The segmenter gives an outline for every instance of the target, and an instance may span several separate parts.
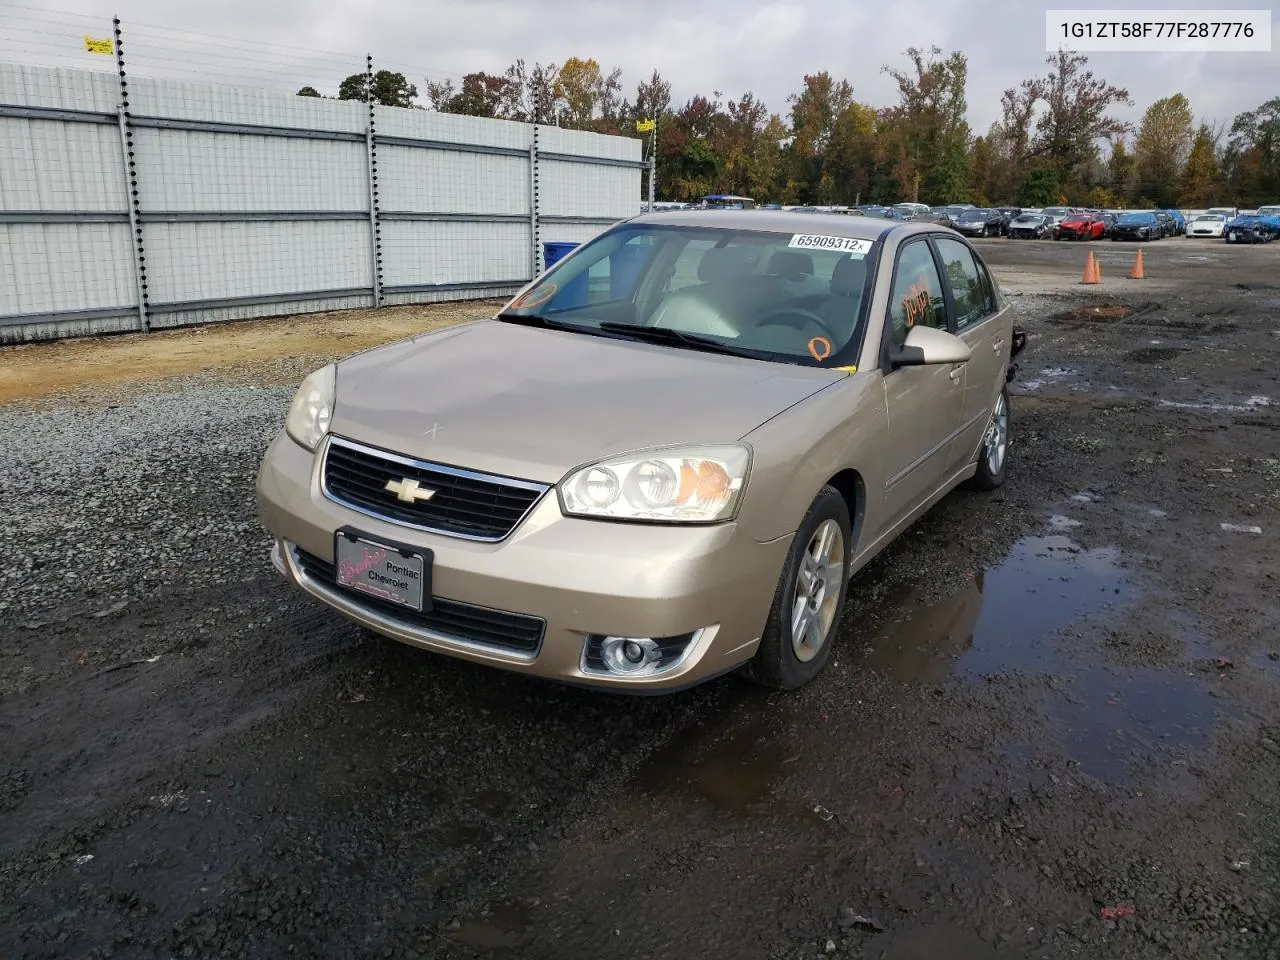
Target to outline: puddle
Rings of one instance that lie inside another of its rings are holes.
[[[865,665],[902,682],[937,684],[953,674],[968,682],[1011,672],[1052,674],[1064,681],[1059,692],[1050,696],[1044,710],[1064,738],[1066,750],[1084,774],[1113,782],[1123,777],[1134,759],[1171,749],[1199,747],[1224,705],[1192,676],[1160,668],[1120,669],[1099,664],[1102,654],[1091,649],[1073,649],[1060,632],[1093,616],[1108,616],[1135,601],[1139,590],[1127,579],[1117,550],[1108,547],[1086,550],[1063,535],[1050,535],[1020,541],[1003,562],[970,580],[961,590],[936,605],[920,606],[885,628],[873,642]]]
[[[722,810],[741,815],[749,813],[753,807],[766,799],[786,763],[796,758],[788,756],[785,748],[786,738],[780,736],[776,721],[768,722],[761,714],[767,712],[767,704],[757,702],[752,712],[758,717],[731,729],[723,729],[693,738],[679,738],[647,760],[637,776],[640,788],[647,793],[687,790]],[[728,721],[751,715],[744,712],[729,711],[725,716]]]
[[[511,901],[493,905],[484,913],[463,920],[458,927],[450,932],[450,938],[473,948],[490,950],[521,947],[527,942],[531,911],[529,906],[523,902]]]
[[[1202,747],[1219,714],[1226,711],[1225,702],[1214,698],[1206,688],[1188,675],[1157,669],[1118,671],[1096,666],[1073,675],[1061,699],[1054,698],[1047,711],[1065,733],[1066,749],[1084,774],[1114,784],[1125,777],[1134,761],[1178,750],[1187,751]]]
[[[1064,666],[1053,645],[1054,634],[1093,613],[1108,613],[1132,600],[1136,590],[1124,578],[1117,551],[1109,547],[1085,551],[1064,535],[1054,535],[1021,540],[1001,564],[972,579],[962,590],[940,603],[911,610],[906,618],[889,625],[873,642],[867,664],[900,679],[934,683],[953,671],[971,680],[1011,670],[1057,670]]]

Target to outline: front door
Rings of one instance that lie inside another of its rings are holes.
[[[967,245],[958,239],[935,237],[935,242],[952,298],[955,323],[954,332],[966,341],[973,354],[967,366],[961,422],[951,457],[956,469],[974,459],[984,438],[991,411],[1003,382],[1010,351],[1009,322],[1003,314],[997,313],[997,304],[990,277]]]
[[[966,374],[965,363],[921,366],[904,366],[887,373],[884,380],[888,425],[885,502],[888,523],[895,523],[933,493],[951,473],[954,441],[961,422]],[[948,328],[946,304],[941,277],[929,243],[922,237],[901,246],[895,266],[889,304],[888,331],[893,346],[900,348],[912,326],[929,326],[944,330]]]

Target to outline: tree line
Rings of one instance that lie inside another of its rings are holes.
[[[1187,97],[1179,92],[1151,103],[1137,125],[1116,118],[1115,108],[1134,105],[1128,91],[1094,75],[1085,56],[1064,49],[1046,58],[1047,71],[1003,92],[1000,119],[978,135],[966,123],[968,62],[964,53],[912,47],[901,65],[881,68],[897,84],[897,103],[876,107],[858,100],[850,83],[825,71],[804,76],[801,89],[788,97],[785,113],[773,112],[750,91],[733,100],[718,91],[673,104],[670,84],[656,70],[626,95],[620,69],[604,70],[596,60],[571,57],[561,64],[513,63],[502,75],[475,71],[460,79],[427,82],[423,94],[401,73],[352,74],[340,84],[337,99],[372,99],[384,105],[547,124],[637,138],[636,121],[657,119],[658,198],[688,202],[709,193],[735,193],[764,202],[826,205],[899,202],[1043,205],[1066,203],[1103,207],[1201,207],[1223,204],[1246,206],[1280,202],[1280,96],[1221,125],[1197,118]],[[323,96],[309,85],[298,95]]]

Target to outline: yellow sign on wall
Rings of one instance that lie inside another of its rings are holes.
[[[655,127],[655,120],[651,119],[637,120],[635,125],[637,132],[647,132],[651,130]]]
[[[84,38],[84,43],[86,51],[97,54],[111,55],[113,52],[113,42],[111,38],[103,39],[96,39],[86,35]]]

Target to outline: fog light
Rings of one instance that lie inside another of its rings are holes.
[[[600,649],[600,657],[605,667],[609,672],[623,674],[635,674],[643,672],[660,658],[661,650],[658,644],[651,638],[626,638],[609,636],[602,639]]]
[[[689,633],[667,637],[646,638],[605,635],[589,635],[585,638],[581,667],[584,672],[594,674],[633,677],[651,676],[668,672],[679,667],[704,631],[699,630]]]

